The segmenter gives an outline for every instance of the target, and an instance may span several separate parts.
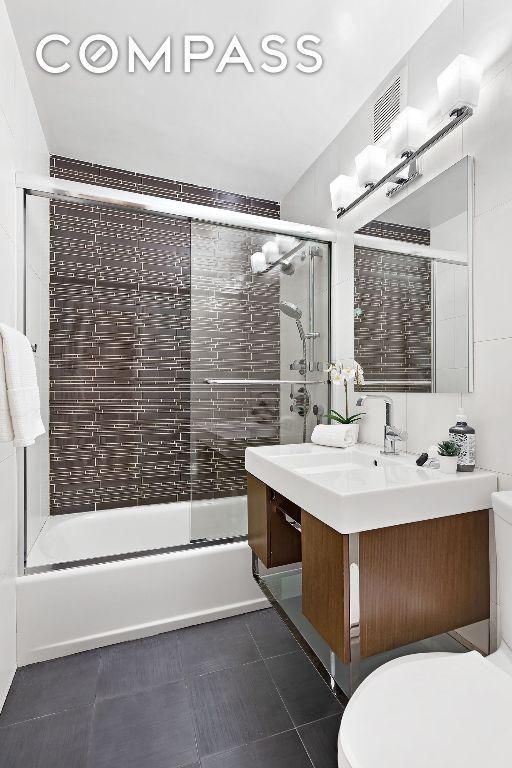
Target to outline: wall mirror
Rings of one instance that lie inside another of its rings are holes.
[[[381,215],[366,224],[354,234],[354,358],[364,367],[366,391],[425,392],[455,393],[473,391],[472,357],[471,246],[472,214],[472,159],[465,157],[438,176],[401,199]]]

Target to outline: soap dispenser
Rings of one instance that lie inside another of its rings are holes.
[[[472,472],[475,467],[475,429],[467,424],[467,417],[464,412],[464,408],[458,408],[457,421],[455,426],[450,427],[449,432],[450,436],[459,446],[459,452],[457,464],[457,471],[466,472]]]

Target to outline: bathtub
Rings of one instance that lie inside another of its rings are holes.
[[[27,568],[33,568],[72,561],[84,560],[181,546],[198,539],[214,539],[247,535],[247,523],[246,496],[236,496],[217,499],[131,507],[81,513],[58,515],[48,517],[27,557]]]
[[[59,570],[48,570],[48,561],[66,562],[91,556],[96,558],[107,549],[106,556],[114,555],[113,548],[124,554],[136,543],[156,541],[157,546],[178,546],[189,542],[194,528],[207,538],[216,532],[223,536],[228,528],[220,529],[226,519],[239,523],[241,534],[246,523],[245,497],[201,502],[195,517],[195,501],[190,525],[190,504],[157,505],[155,509],[145,508],[60,516],[48,519],[27,561],[35,570],[17,578],[17,658],[19,666],[226,617],[267,607],[268,603],[252,578],[251,551],[246,541],[213,544],[166,553],[147,554],[93,564],[76,565]],[[40,560],[41,570],[37,572],[36,558]]]

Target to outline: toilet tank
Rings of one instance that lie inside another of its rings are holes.
[[[500,492],[491,494],[494,512],[497,560],[498,601],[500,609],[501,633],[502,639],[508,647],[512,649],[512,492]]]

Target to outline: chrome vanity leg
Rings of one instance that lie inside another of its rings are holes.
[[[494,524],[494,513],[492,507],[489,511],[489,554],[490,576],[490,607],[489,630],[489,647],[488,649],[489,655],[497,650],[498,641],[497,636],[497,579],[496,556],[495,527]]]
[[[359,533],[353,533],[349,535],[349,606],[350,628],[350,695],[352,695],[359,684],[360,680],[360,596],[359,573]]]
[[[336,683],[335,675],[336,673],[336,656],[334,652],[330,649],[329,656],[329,671],[331,688],[334,690],[337,684]]]
[[[252,559],[252,573],[254,578],[258,581],[259,579],[259,559],[257,555],[251,549]]]

